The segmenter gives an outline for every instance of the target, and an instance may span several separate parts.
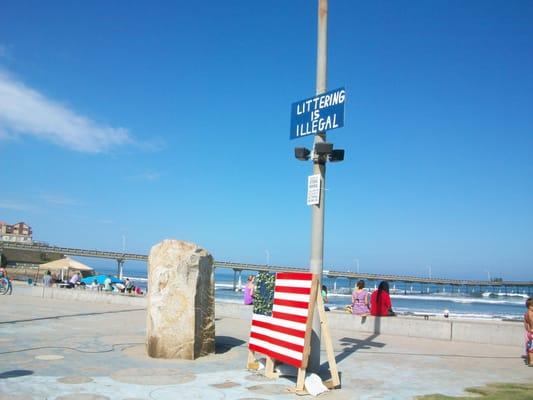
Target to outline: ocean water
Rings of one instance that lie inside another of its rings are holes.
[[[479,288],[436,285],[405,284],[401,282],[389,282],[393,308],[398,314],[409,315],[421,315],[442,316],[447,309],[450,317],[454,318],[512,320],[522,320],[525,309],[525,301],[533,292],[533,288],[508,287],[506,294],[499,289],[491,288],[485,292],[480,292]],[[324,276],[322,282],[328,289],[328,306],[332,309],[342,309],[351,302],[351,297],[354,281],[350,282],[346,279],[339,278],[335,281]],[[215,298],[228,302],[243,303],[243,291],[233,290],[233,270],[219,268],[215,270]],[[140,268],[135,270],[125,270],[125,275],[133,279],[138,286],[146,288],[146,268]],[[370,292],[379,286],[379,281],[366,281],[366,287]],[[116,268],[105,269],[101,268],[99,273],[116,273]],[[248,274],[255,274],[255,272],[242,271],[242,285]]]

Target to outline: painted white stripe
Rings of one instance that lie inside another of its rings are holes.
[[[259,321],[276,325],[301,331],[306,331],[306,324],[277,318],[273,318],[272,316],[267,316],[259,314],[253,314],[253,319]]]
[[[309,303],[310,299],[310,295],[308,294],[298,294],[279,292],[275,292],[274,295],[274,299],[280,299],[296,301],[304,302]]]
[[[298,352],[279,346],[254,338],[250,338],[249,344],[250,343],[264,348],[284,355],[297,360],[303,360],[303,353]]]
[[[300,280],[280,279],[276,279],[275,284],[277,286],[297,287],[300,288],[310,288],[313,281],[309,280]]]
[[[268,329],[252,325],[251,331],[257,333],[270,337],[281,340],[291,343],[303,346],[304,344],[304,338],[297,337],[275,331]]]
[[[273,306],[273,312],[275,311],[284,313],[289,314],[307,317],[308,313],[308,309],[304,309],[295,307],[284,306],[275,304]]]

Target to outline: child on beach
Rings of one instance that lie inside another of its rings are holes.
[[[526,305],[527,310],[524,316],[525,338],[526,361],[528,365],[533,368],[533,297],[527,298]]]

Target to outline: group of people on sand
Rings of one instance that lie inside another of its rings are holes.
[[[136,287],[133,281],[127,278],[122,282],[114,282],[109,275],[104,279],[103,284],[99,284],[97,279],[94,279],[92,283],[88,287],[89,289],[107,292],[115,292],[133,294],[141,295],[144,293],[140,287]]]
[[[55,284],[63,284],[63,287],[71,289],[79,286],[87,289],[108,292],[116,292],[132,294],[142,295],[143,291],[140,287],[136,287],[133,281],[127,278],[122,283],[112,281],[111,276],[107,276],[102,283],[99,283],[97,279],[95,279],[89,284],[81,281],[82,276],[80,272],[76,272],[65,282],[55,276],[48,270],[45,273],[42,279],[42,283],[44,287],[51,287]]]
[[[48,269],[44,274],[42,279],[42,283],[44,287],[51,287],[55,284],[63,284],[67,288],[73,288],[77,286],[82,284],[80,281],[82,277],[81,272],[75,272],[68,280],[64,281],[60,278],[54,272],[54,274]]]

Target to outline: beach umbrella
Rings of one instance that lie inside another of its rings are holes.
[[[84,276],[88,275],[92,275],[94,273],[94,269],[72,258],[68,257],[64,257],[64,258],[50,262],[39,265],[39,272],[40,270],[44,271],[49,270],[53,272],[56,271],[60,271],[62,280],[65,272],[69,275],[69,271],[80,271]]]
[[[103,285],[105,280],[109,277],[111,279],[111,283],[113,284],[118,283],[123,283],[121,280],[114,276],[101,274],[102,275],[97,275],[81,279],[81,282],[86,283],[84,284],[88,285],[92,284],[96,279],[97,284]]]

